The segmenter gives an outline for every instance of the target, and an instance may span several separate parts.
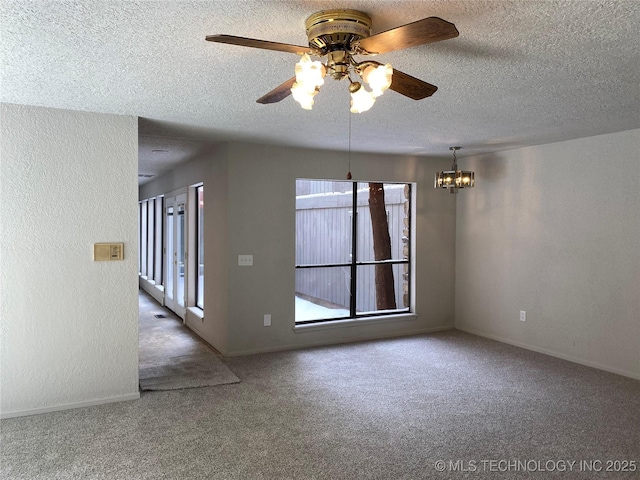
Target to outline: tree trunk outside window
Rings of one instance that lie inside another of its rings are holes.
[[[376,261],[391,259],[391,243],[390,239],[383,184],[381,183],[369,183],[369,204],[372,226],[374,257]],[[391,264],[380,264],[375,266],[376,305],[378,310],[396,309],[393,269]]]

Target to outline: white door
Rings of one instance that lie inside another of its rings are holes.
[[[186,194],[181,194],[174,197],[165,198],[165,243],[166,247],[165,256],[165,305],[183,319],[185,318],[185,274],[187,253],[186,246]]]

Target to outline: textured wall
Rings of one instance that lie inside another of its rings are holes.
[[[1,201],[0,218],[1,290],[1,411],[4,416],[138,397],[137,340],[137,174],[137,119],[133,117],[95,114],[3,104],[1,120]],[[93,262],[92,255],[94,242],[124,242],[125,261],[117,262]]]
[[[456,327],[627,375],[640,378],[640,192],[638,185],[640,170],[640,130],[623,132],[463,159],[459,165],[476,171],[476,188],[458,194],[456,244]],[[519,310],[527,311],[526,322],[519,322]]]
[[[437,160],[421,157],[353,154],[352,168],[355,179],[418,182],[416,205],[416,306],[417,318],[379,323],[363,323],[349,327],[294,333],[295,315],[295,178],[323,178],[344,179],[347,167],[346,154],[338,152],[231,143],[206,156],[189,163],[140,187],[140,200],[203,181],[205,189],[205,315],[203,320],[187,315],[187,323],[212,345],[225,354],[233,355],[414,333],[453,326],[454,291],[453,256],[455,198],[446,192],[433,189],[433,173],[450,165],[450,159]],[[238,267],[238,254],[254,254],[254,267]],[[272,327],[263,327],[263,316],[266,312],[272,314]]]
[[[450,166],[450,159],[440,160],[422,157],[373,154],[353,154],[351,169],[355,180],[371,181],[416,182],[415,227],[416,242],[414,253],[416,262],[415,277],[417,318],[409,320],[395,320],[383,323],[363,322],[346,327],[299,332],[294,332],[295,250],[295,178],[344,179],[347,172],[347,154],[336,152],[243,144],[231,144],[229,148],[229,347],[225,353],[234,355],[254,352],[358,340],[415,333],[453,326],[454,284],[455,196],[433,188],[433,175],[437,170]],[[239,254],[254,254],[254,266],[239,267],[236,260]],[[272,314],[272,327],[263,327],[263,314]]]

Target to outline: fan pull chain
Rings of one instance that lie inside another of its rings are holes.
[[[349,112],[349,126],[348,133],[349,137],[348,144],[348,172],[346,177],[348,181],[352,179],[351,168],[351,116],[351,112]]]

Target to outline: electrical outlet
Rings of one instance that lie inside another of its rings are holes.
[[[526,322],[526,311],[520,311],[520,321],[525,322]]]
[[[238,258],[238,265],[241,266],[253,266],[253,255],[239,255]]]
[[[265,314],[264,317],[264,326],[267,327],[271,326],[271,314]]]

